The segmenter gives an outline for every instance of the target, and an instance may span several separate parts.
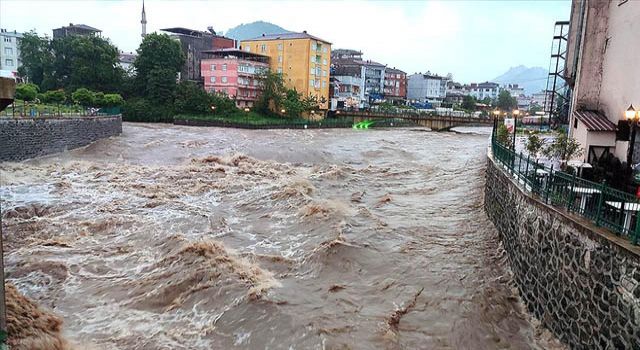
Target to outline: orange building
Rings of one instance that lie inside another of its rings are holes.
[[[285,81],[290,88],[294,88],[304,96],[312,95],[318,97],[320,109],[328,109],[329,95],[329,75],[331,55],[331,43],[304,32],[300,33],[288,33],[268,35],[242,41],[240,47],[243,51],[260,54],[270,57],[270,69],[274,72],[282,73]]]

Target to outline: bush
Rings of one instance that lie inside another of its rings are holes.
[[[170,107],[157,104],[143,98],[133,98],[125,102],[123,106],[123,120],[127,121],[146,122],[162,122],[173,123],[173,109]]]
[[[103,92],[96,92],[94,95],[94,106],[100,107],[104,107],[105,106],[105,102],[104,97],[105,96]]]
[[[209,96],[206,91],[205,91],[196,84],[192,82],[182,82],[177,85],[176,90],[174,104],[175,110],[181,113],[207,113],[211,112],[211,102]]]
[[[119,94],[105,94],[104,97],[104,106],[107,107],[119,107],[123,105],[124,101],[121,95]]]
[[[89,107],[95,104],[95,93],[85,88],[79,88],[72,93],[72,100],[80,105],[84,107]]]
[[[34,84],[30,83],[22,83],[17,85],[16,89],[15,98],[26,101],[31,101],[35,100],[38,94],[39,90],[38,86]]]
[[[66,99],[66,95],[64,91],[65,90],[59,89],[61,90],[51,90],[44,93],[44,99],[46,103],[59,104],[64,103]]]

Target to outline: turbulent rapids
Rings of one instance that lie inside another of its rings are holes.
[[[11,340],[22,349],[32,349],[34,340],[54,345],[42,348],[117,349],[437,349],[555,348],[559,344],[527,317],[514,290],[494,230],[481,208],[487,135],[478,129],[465,133],[437,133],[414,129],[368,130],[243,130],[126,124],[122,136],[98,142],[82,149],[21,163],[3,163],[1,195],[7,279],[17,290],[8,290],[18,317],[39,319],[42,326],[27,321]]]

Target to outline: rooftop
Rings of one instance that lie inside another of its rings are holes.
[[[98,29],[87,25],[81,24],[77,24],[69,23],[69,26],[64,26],[56,29],[71,28],[81,29],[83,30],[95,32],[102,32],[102,31]]]
[[[596,111],[581,110],[574,112],[576,118],[584,123],[588,131],[595,131],[616,132],[616,125],[612,122],[604,115]]]
[[[254,60],[255,61],[268,62],[269,56],[248,52],[235,48],[222,48],[224,49],[208,50],[201,51],[207,58],[215,58],[234,57],[242,59]]]
[[[323,42],[328,44],[332,43],[309,34],[305,31],[299,33],[295,32],[275,34],[264,34],[261,36],[255,38],[243,40],[244,41],[255,41],[276,40],[281,40],[304,39],[311,39]]]

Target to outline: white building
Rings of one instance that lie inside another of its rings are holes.
[[[422,102],[437,100],[442,101],[446,96],[448,78],[440,76],[428,72],[426,73],[416,73],[408,76],[407,85],[407,99]]]
[[[524,90],[525,89],[517,84],[505,84],[502,86],[502,90],[509,92],[512,97],[518,97],[525,94]]]
[[[481,83],[472,83],[467,86],[468,95],[472,96],[478,100],[482,100],[488,98],[492,100],[497,98],[499,94],[500,90],[498,83],[488,82]]]
[[[19,45],[22,37],[22,33],[18,33],[15,31],[10,32],[5,29],[0,29],[0,70],[10,71],[16,76],[18,68],[21,64]]]
[[[120,52],[119,55],[118,64],[128,75],[132,75],[134,74],[134,70],[133,63],[135,60],[137,56],[138,55],[132,52],[126,53],[128,52]]]

